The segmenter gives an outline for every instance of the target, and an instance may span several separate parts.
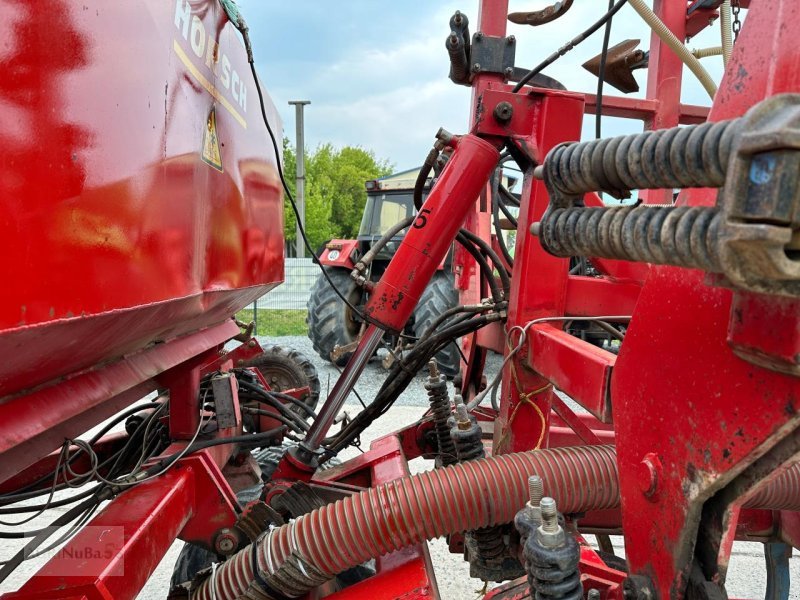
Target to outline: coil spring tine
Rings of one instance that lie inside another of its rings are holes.
[[[675,172],[670,161],[670,152],[675,138],[681,130],[677,128],[673,128],[665,131],[660,137],[656,147],[654,159],[654,164],[660,178],[670,183],[670,187],[681,187],[682,183],[678,176]]]
[[[634,134],[623,138],[618,148],[617,154],[613,157],[614,170],[622,181],[626,189],[634,189],[636,181],[629,169],[626,161],[619,158],[624,157],[630,152],[630,148],[638,135]]]
[[[616,169],[613,168],[614,164],[614,159],[624,138],[620,136],[611,139],[607,146],[605,151],[602,156],[602,168],[608,179],[611,189],[616,192],[615,197],[623,197],[621,193],[625,186]]]
[[[651,135],[646,137],[645,141],[642,147],[642,158],[641,167],[643,175],[648,184],[647,188],[663,187],[659,185],[660,179],[656,166],[655,154],[656,146],[665,131],[659,131]],[[665,187],[672,186],[671,178],[667,178]]]

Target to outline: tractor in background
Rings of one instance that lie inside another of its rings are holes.
[[[370,283],[361,288],[351,274],[356,264],[389,231],[416,214],[413,200],[414,180],[418,170],[414,169],[365,182],[367,198],[357,240],[334,239],[328,242],[320,255],[320,262],[327,270],[331,283],[320,273],[312,289],[308,304],[308,335],[316,352],[323,358],[339,366],[344,366],[357,343],[365,324],[334,290],[332,284],[357,308],[362,309],[369,297],[369,285],[378,282],[407,232],[407,227],[398,231],[374,254],[365,278]],[[385,345],[391,350],[382,363],[388,368],[409,341],[421,336],[440,314],[458,304],[459,297],[451,267],[453,254],[451,249],[427,287],[403,333],[408,336],[385,336]],[[442,372],[451,378],[458,374],[460,359],[458,348],[454,342],[436,354],[436,359]],[[432,181],[426,178],[422,197],[426,197]]]

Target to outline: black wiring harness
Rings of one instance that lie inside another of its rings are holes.
[[[103,502],[111,499],[126,489],[162,475],[181,458],[208,447],[224,444],[238,444],[240,451],[277,445],[291,431],[302,435],[309,427],[303,416],[315,417],[313,410],[300,400],[282,393],[265,390],[248,369],[235,369],[235,373],[243,402],[254,401],[267,406],[273,410],[256,410],[282,423],[281,427],[229,437],[205,439],[199,437],[216,431],[214,398],[209,381],[216,373],[207,374],[201,381],[200,394],[203,408],[210,413],[206,420],[202,419],[192,439],[182,450],[169,455],[159,457],[170,444],[168,428],[161,418],[167,414],[169,404],[166,396],[128,408],[110,420],[88,440],[64,440],[55,468],[49,473],[14,491],[0,495],[0,516],[33,513],[19,522],[0,521],[0,525],[19,527],[53,508],[76,504],[45,528],[23,531],[0,532],[0,539],[32,539],[7,561],[0,562],[0,582],[4,581],[23,561],[42,555],[65,542],[85,524]],[[128,435],[121,447],[101,460],[94,448],[103,436],[124,422]],[[95,485],[70,497],[53,500],[57,492],[84,487],[91,483]],[[54,533],[68,525],[67,531],[46,547],[39,549]],[[90,462],[88,470],[79,472],[74,469],[77,459]],[[42,496],[47,496],[45,503],[15,505]],[[291,410],[287,403],[298,410]]]

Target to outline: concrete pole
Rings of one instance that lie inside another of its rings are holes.
[[[307,100],[295,100],[288,103],[295,106],[296,118],[296,200],[299,216],[299,220],[305,228],[305,177],[304,154],[304,106],[311,103]],[[300,230],[299,223],[296,230],[296,253],[297,257],[304,257],[305,253],[305,249]]]

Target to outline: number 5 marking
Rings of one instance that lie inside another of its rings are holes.
[[[427,218],[426,214],[430,214],[432,212],[428,209],[422,208],[414,222],[413,227],[417,229],[420,229],[425,227],[427,223]]]

